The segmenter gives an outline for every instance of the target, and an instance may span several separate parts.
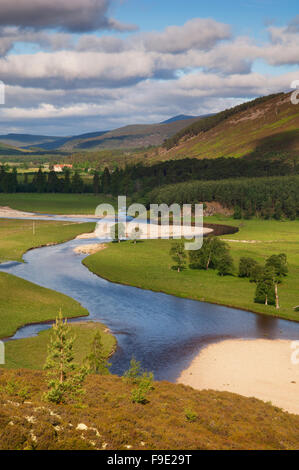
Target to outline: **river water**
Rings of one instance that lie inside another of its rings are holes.
[[[111,360],[113,373],[121,374],[127,369],[132,355],[141,362],[144,368],[153,371],[157,380],[175,380],[188,365],[201,348],[208,344],[228,338],[275,338],[299,339],[299,324],[254,314],[240,310],[176,297],[112,283],[92,274],[81,262],[85,256],[73,253],[77,245],[99,242],[98,240],[73,240],[63,244],[31,250],[23,256],[25,263],[10,262],[0,265],[0,270],[10,273],[42,286],[64,293],[81,303],[90,313],[89,320],[99,321],[108,326],[116,337],[118,342],[118,348]],[[13,339],[17,339],[34,336],[40,331],[50,327],[50,325],[38,324],[19,329]]]

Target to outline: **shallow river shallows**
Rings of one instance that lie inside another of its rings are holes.
[[[117,338],[118,348],[111,360],[113,373],[122,374],[128,367],[132,355],[141,362],[144,368],[154,372],[156,379],[174,381],[190,363],[199,350],[208,344],[230,338],[270,338],[299,339],[299,323],[290,322],[235,309],[202,302],[179,298],[169,295],[111,283],[91,273],[82,263],[85,255],[74,254],[74,248],[82,244],[96,243],[100,240],[74,240],[58,245],[31,250],[24,255],[24,263],[11,262],[0,265],[0,270],[10,273],[44,287],[66,294],[79,302],[88,310],[90,315],[85,319],[104,323]],[[50,328],[50,324],[37,324],[20,328],[12,339],[17,339],[35,336],[39,331]]]

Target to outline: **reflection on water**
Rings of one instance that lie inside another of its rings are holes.
[[[29,251],[24,257],[26,264],[8,263],[1,265],[0,269],[18,276],[40,285],[63,293],[79,301],[90,313],[89,319],[104,322],[117,337],[119,347],[112,360],[112,372],[121,374],[127,367],[133,354],[149,370],[154,371],[156,378],[174,380],[189,363],[195,354],[206,344],[228,338],[282,338],[299,339],[299,324],[257,315],[239,310],[175,297],[111,283],[91,273],[81,263],[84,255],[74,254],[73,248],[81,244],[86,244],[87,240],[75,240],[63,244]],[[34,325],[20,329],[14,338],[29,337],[51,325]],[[94,243],[94,239],[87,242]]]

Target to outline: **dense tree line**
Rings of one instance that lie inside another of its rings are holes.
[[[103,172],[95,171],[93,184],[82,185],[77,182],[75,191],[100,193],[116,195],[120,194],[131,195],[138,194],[138,199],[156,187],[193,180],[220,180],[233,178],[248,177],[280,176],[299,173],[299,159],[294,157],[292,159],[286,155],[269,153],[255,158],[240,158],[194,159],[172,160],[155,164],[150,166],[146,166],[140,163],[135,165],[129,165],[123,168],[116,167],[112,172],[106,167]],[[38,174],[34,174],[34,181],[28,183],[28,179],[18,184],[17,190],[13,184],[7,188],[7,183],[11,176],[7,176],[4,190],[0,185],[0,191],[9,192],[19,191],[26,192],[72,192],[73,189],[69,182],[70,176],[66,169],[63,177],[57,175],[51,170],[49,174],[43,173],[41,169]],[[1,169],[2,175],[9,172],[3,165]],[[63,183],[66,178],[66,184]]]
[[[235,218],[248,218],[252,216],[261,216],[267,219],[273,217],[278,220],[284,216],[291,219],[295,219],[299,214],[299,176],[290,176],[286,177],[258,178],[247,179],[245,178],[216,181],[198,181],[169,185],[152,191],[147,197],[147,201],[151,203],[165,203],[169,205],[175,203],[182,204],[186,203],[193,204],[201,202],[209,202],[216,201],[229,208],[235,208]]]
[[[13,172],[8,172],[6,167],[3,164],[0,168],[0,192],[16,192],[18,188],[18,186],[17,171],[15,167],[12,171]]]
[[[203,244],[201,249],[192,251],[188,251],[188,257],[184,247],[184,242],[182,241],[174,242],[171,247],[170,251],[170,255],[175,264],[171,267],[179,272],[185,268],[187,263],[187,257],[189,260],[189,265],[190,269],[195,269],[206,270],[212,269],[218,271],[218,275],[222,276],[233,275],[234,273],[234,265],[233,260],[230,254],[230,249],[227,243],[214,236],[210,236],[203,239]]]
[[[278,93],[258,98],[249,102],[244,103],[223,111],[214,115],[199,120],[187,127],[183,129],[173,136],[165,140],[163,145],[166,149],[170,149],[176,146],[182,138],[188,138],[196,136],[202,132],[206,132],[217,126],[217,125],[231,117],[236,114],[240,112],[245,111],[257,105],[261,104],[274,98],[279,96],[283,96],[283,93]]]
[[[195,159],[171,160],[150,166],[145,166],[141,164],[117,168],[111,173],[107,167],[102,174],[101,179],[100,191],[104,193],[132,195],[138,193],[138,197],[142,196],[146,193],[154,188],[169,184],[195,180],[222,180],[227,178],[281,176],[299,173],[299,158],[290,159],[285,155],[269,154],[260,159],[260,155],[255,158],[239,158]]]
[[[284,216],[292,220],[299,215],[299,175],[252,178],[238,178],[241,172],[242,160],[229,159],[205,160],[186,160],[180,161],[168,161],[152,167],[146,167],[138,165],[121,169],[117,168],[111,173],[107,167],[101,174],[96,170],[90,183],[85,183],[77,171],[71,173],[69,169],[65,169],[62,175],[58,175],[52,170],[45,174],[40,168],[29,182],[28,173],[19,182],[16,168],[11,171],[4,166],[0,166],[0,192],[11,193],[15,192],[60,193],[85,193],[121,195],[131,196],[134,200],[148,204],[153,203],[179,204],[217,201],[227,208],[234,208],[234,218],[248,218],[255,215],[262,215],[265,219],[273,217],[278,220]],[[275,172],[280,166],[272,163],[268,168]],[[223,179],[210,179],[215,173]],[[231,165],[231,178],[225,179],[229,174]],[[264,166],[264,170],[268,166],[263,161]],[[199,180],[194,179],[199,175]],[[252,170],[253,174],[257,172]]]
[[[19,182],[16,167],[11,172],[3,164],[0,168],[0,192],[9,193],[21,192],[38,193],[74,193],[93,192],[93,188],[92,184],[86,185],[78,172],[71,173],[68,169],[65,169],[62,176],[58,176],[56,172],[52,170],[47,173],[43,172],[41,168],[34,175],[30,182],[28,173],[24,173],[23,182]]]

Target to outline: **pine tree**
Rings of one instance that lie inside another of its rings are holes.
[[[14,192],[13,193],[17,191],[18,185],[17,169],[15,166],[12,171],[11,177],[10,188],[10,192]]]
[[[63,186],[63,192],[66,193],[70,193],[71,191],[71,179],[70,175],[71,173],[69,168],[65,167],[64,167],[63,171],[64,175]]]
[[[99,332],[97,332],[91,344],[90,354],[87,356],[86,361],[88,372],[91,374],[95,374],[106,375],[110,374],[109,369],[111,365],[108,361],[104,349],[104,347],[101,340],[101,336]]]
[[[282,211],[282,205],[280,201],[277,201],[275,205],[273,217],[277,220],[279,220],[281,219],[283,214]]]
[[[47,400],[56,403],[61,403],[65,402],[69,399],[74,399],[83,393],[82,387],[86,372],[85,368],[80,369],[74,362],[73,346],[75,338],[71,336],[71,332],[66,319],[64,321],[60,310],[59,316],[53,326],[52,333],[48,350],[48,354],[44,369],[48,371],[48,392],[45,396]]]
[[[94,172],[93,181],[93,189],[94,195],[97,195],[99,193],[100,189],[100,181],[99,172],[97,171]]]
[[[58,192],[59,188],[59,180],[55,171],[53,170],[52,170],[48,173],[47,190],[47,191],[51,193],[55,193]]]
[[[123,380],[129,383],[136,384],[138,383],[143,373],[142,367],[141,366],[141,362],[136,360],[133,356],[130,362],[130,368],[125,372],[123,376]]]
[[[242,212],[240,206],[236,206],[234,210],[233,218],[236,219],[242,219]]]
[[[72,178],[72,192],[75,193],[83,193],[84,185],[83,181],[81,177],[78,172],[76,170]]]
[[[46,185],[46,177],[44,173],[42,171],[41,166],[38,171],[35,175],[33,179],[33,183],[35,190],[39,193],[41,193],[45,191]]]
[[[102,191],[104,194],[108,194],[110,191],[111,193],[110,188],[111,177],[110,174],[109,169],[106,167],[104,170],[102,177]]]

